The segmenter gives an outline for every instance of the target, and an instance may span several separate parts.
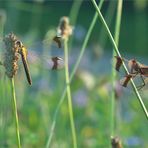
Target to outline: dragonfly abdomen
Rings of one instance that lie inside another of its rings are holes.
[[[30,75],[28,66],[26,57],[25,56],[22,52],[21,54],[21,58],[22,57],[23,64],[25,71],[28,83],[31,85],[32,83],[31,76]]]

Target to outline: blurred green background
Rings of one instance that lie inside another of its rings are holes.
[[[4,28],[4,32],[7,33],[12,31],[16,33],[24,36],[29,33],[35,31],[38,38],[42,39],[46,33],[48,29],[57,26],[60,16],[69,16],[72,8],[73,1],[69,0],[69,1],[48,1],[41,0],[33,1],[29,0],[24,1],[22,0],[21,2],[17,0],[11,1],[8,0],[4,1],[0,1],[0,5],[1,11],[5,11],[7,20]],[[121,35],[120,37],[122,42],[120,44],[121,49],[125,51],[143,54],[143,55],[147,53],[147,48],[148,44],[147,40],[148,28],[147,29],[148,21],[147,16],[148,10],[147,5],[148,5],[146,0],[138,1],[140,0],[132,0],[130,1],[124,1],[123,6],[123,13],[122,20]],[[92,6],[90,1],[83,1],[77,20],[77,25],[83,26],[85,30],[87,29],[95,11]],[[102,9],[102,12],[105,16],[110,4],[112,9],[108,10],[112,16],[108,16],[107,22],[111,22],[110,28],[113,33],[115,21],[115,17],[116,1],[111,1],[111,5],[109,1],[106,1]],[[97,37],[102,29],[99,22],[97,23],[90,41],[92,44],[98,41],[96,37]],[[105,45],[110,48],[109,42]]]
[[[11,32],[16,34],[30,51],[36,52],[40,53],[40,60],[30,65],[33,82],[33,86],[28,86],[21,63],[18,74],[15,78],[15,83],[17,99],[19,118],[21,138],[22,147],[27,148],[41,148],[46,146],[47,140],[51,131],[51,127],[55,111],[65,86],[64,69],[56,71],[52,71],[42,65],[42,61],[46,54],[63,57],[63,49],[57,49],[56,45],[50,41],[55,34],[59,21],[62,16],[69,16],[71,24],[74,26],[74,32],[70,40],[69,47],[70,47],[69,62],[70,71],[72,69],[76,61],[86,34],[95,12],[94,8],[91,1],[70,0],[12,0],[0,0],[0,38]],[[111,73],[112,46],[107,36],[101,23],[97,20],[84,55],[78,70],[71,84],[71,88],[73,100],[74,118],[79,148],[108,148],[110,144],[110,131]],[[148,50],[148,0],[125,0],[123,3],[123,9],[121,21],[121,27],[119,49],[124,56],[128,58],[136,58],[143,63],[148,64],[147,58]],[[131,88],[125,89],[118,85],[117,93],[120,94],[116,103],[116,129],[116,133],[120,138],[125,148],[148,148],[148,127],[147,121],[139,104]],[[11,91],[8,78],[5,75],[4,69],[0,68],[0,148],[16,148],[16,141],[11,102]],[[51,148],[68,148],[72,147],[72,140],[67,102],[67,96],[60,109],[57,120],[51,144]],[[101,11],[106,20],[111,30],[112,34],[114,34],[117,4],[117,0],[107,0],[104,3]],[[147,89],[140,92],[148,109],[148,97]],[[4,49],[1,41],[1,51]]]

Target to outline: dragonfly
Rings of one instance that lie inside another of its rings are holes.
[[[142,84],[138,86],[137,87],[138,90],[142,89],[146,84],[147,83],[146,81],[146,77],[148,77],[148,66],[143,64],[142,64],[135,59],[132,59],[128,60],[124,58],[118,57],[120,56],[115,56],[116,60],[116,62],[115,69],[119,72],[122,65],[123,65],[123,61],[126,62],[127,62],[129,70],[129,74],[126,74],[123,79],[120,80],[122,81],[120,81],[122,85],[122,86],[127,87],[128,84],[131,79],[133,78],[133,79],[139,76],[140,76],[141,80],[142,80]]]
[[[30,73],[29,64],[32,64],[37,65],[42,64],[43,67],[50,70],[58,70],[63,68],[64,66],[64,62],[62,58],[58,56],[49,57],[48,55],[41,55],[41,53],[36,52],[38,51],[33,51],[29,50],[28,52],[28,50],[20,40],[17,40],[16,43],[15,43],[18,48],[18,53],[20,54],[24,69],[27,80],[29,85],[32,85],[32,81]],[[56,37],[56,41],[55,41],[55,37],[54,36],[53,41],[54,41],[57,42],[57,39],[60,43],[60,44],[58,43],[57,44],[60,49],[61,47],[60,37]],[[3,65],[2,61],[1,63],[0,61],[0,65]],[[2,53],[0,53],[2,55],[4,55],[3,51]]]

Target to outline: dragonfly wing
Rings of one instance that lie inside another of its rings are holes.
[[[124,87],[128,87],[127,86],[129,82],[133,76],[129,74],[130,75],[126,75],[125,77],[120,80],[120,84]]]
[[[115,68],[118,72],[119,71],[121,66],[123,63],[122,59],[118,56],[115,56],[116,60],[116,63]]]
[[[148,66],[141,66],[140,69],[142,73],[142,75],[143,75],[147,77],[148,77]]]
[[[54,57],[46,59],[45,66],[45,67],[49,68],[53,70],[62,69],[64,66],[64,62],[62,58],[58,57]]]
[[[43,68],[51,70],[52,69],[62,69],[64,66],[64,62],[62,58],[58,57],[51,57],[47,55],[43,55],[38,53],[34,51],[30,51],[29,53],[28,51],[28,59],[30,63],[30,64],[39,66],[43,66]]]

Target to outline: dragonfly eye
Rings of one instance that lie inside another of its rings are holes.
[[[17,40],[15,43],[17,46],[21,48],[23,46],[21,41]]]

